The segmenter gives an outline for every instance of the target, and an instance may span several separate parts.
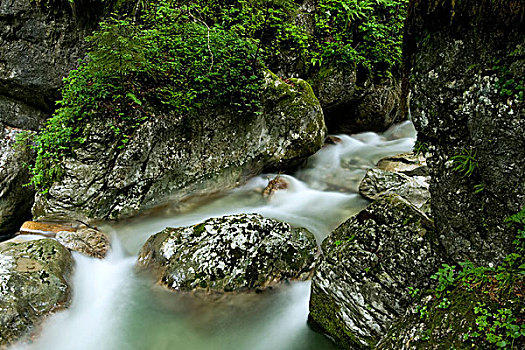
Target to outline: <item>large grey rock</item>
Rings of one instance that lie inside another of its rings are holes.
[[[8,238],[14,234],[25,220],[31,217],[31,207],[34,201],[34,196],[35,192],[29,187],[24,187],[30,180],[28,169],[24,167],[24,164],[29,163],[32,157],[31,152],[27,149],[14,147],[16,135],[23,131],[4,126],[0,121],[0,242]]]
[[[263,288],[286,279],[303,279],[307,277],[312,267],[317,247],[313,234],[302,228],[292,228],[288,224],[254,214],[242,214],[210,219],[196,226],[181,228],[168,228],[150,238],[141,250],[138,261],[139,268],[153,270],[159,283],[172,289],[185,291],[203,288],[209,291],[235,291],[251,288]]]
[[[0,243],[0,348],[4,349],[10,344],[26,333],[45,316],[69,305],[71,293],[69,281],[73,266],[73,260],[69,251],[54,240],[48,239],[43,239],[21,243],[14,243],[8,242]]]
[[[382,196],[357,215],[339,226],[322,244],[322,250],[312,282],[309,322],[313,327],[327,334],[343,348],[348,349],[373,347],[396,319],[404,314],[411,301],[408,291],[408,287],[424,289],[430,287],[430,276],[441,263],[440,250],[434,236],[432,223],[425,214],[398,195]]]
[[[430,189],[436,229],[442,234],[442,243],[457,261],[469,260],[479,264],[498,263],[511,250],[515,232],[506,229],[504,219],[522,208],[525,204],[525,108],[519,85],[525,75],[524,37],[525,5],[524,1],[487,1],[420,0],[412,2],[405,39],[407,72],[411,91],[411,114],[420,142],[427,142],[432,155],[427,159],[432,178]],[[452,157],[468,153],[474,154],[477,164],[472,175],[467,176],[462,172],[454,170],[457,166]]]
[[[63,218],[98,219],[116,218],[131,215],[137,211],[170,201],[176,202],[188,196],[228,189],[266,168],[283,168],[302,160],[322,147],[326,131],[321,107],[310,86],[304,81],[299,79],[287,84],[269,72],[265,72],[266,86],[261,98],[264,110],[261,114],[248,117],[227,109],[204,110],[199,113],[182,119],[178,116],[166,115],[148,119],[132,136],[124,149],[120,149],[108,124],[112,122],[103,115],[94,118],[84,131],[88,136],[86,142],[76,149],[73,155],[63,161],[64,173],[61,181],[54,183],[46,196],[37,196],[33,212],[36,217],[51,219]]]
[[[429,176],[429,172],[425,157],[423,153],[418,154],[412,153],[405,153],[381,159],[377,164],[377,168],[382,170],[406,174],[406,175],[411,176]]]
[[[62,80],[72,68],[76,67],[78,59],[83,57],[85,44],[83,40],[97,24],[97,20],[106,7],[97,0],[88,0],[71,2],[63,0],[32,1],[28,0],[0,0],[0,121],[10,126],[33,130],[37,130],[54,109],[55,100],[59,97],[58,90],[62,85]]]

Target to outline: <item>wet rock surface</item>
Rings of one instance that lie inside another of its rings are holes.
[[[24,221],[31,217],[31,207],[34,201],[34,196],[35,192],[29,187],[23,187],[29,182],[30,178],[28,170],[22,165],[30,162],[32,155],[30,151],[26,149],[14,147],[16,135],[23,131],[5,126],[0,121],[0,242],[12,236]]]
[[[159,283],[173,290],[184,291],[200,290],[226,292],[257,288],[265,288],[286,279],[306,279],[311,270],[317,248],[313,234],[302,228],[292,228],[288,224],[254,214],[242,214],[210,219],[195,226],[180,228],[168,228],[150,238],[143,247],[139,255],[138,264],[139,269],[149,269],[153,271]]]
[[[49,239],[43,239],[21,243],[12,243],[8,242],[0,243],[0,348],[4,348],[26,333],[44,317],[52,312],[68,306],[71,294],[69,280],[73,267],[73,260],[70,252],[56,241]]]
[[[95,229],[87,228],[83,228],[73,232],[67,231],[61,231],[56,234],[56,240],[69,250],[76,251],[84,255],[101,259],[105,257],[110,247],[110,240],[108,235]]]
[[[249,117],[227,110],[201,111],[201,115],[182,118],[168,115],[150,120],[141,125],[123,150],[113,138],[113,132],[108,126],[109,121],[104,116],[94,117],[86,131],[87,141],[63,162],[64,173],[61,181],[54,183],[46,196],[38,195],[32,213],[39,219],[55,220],[60,218],[87,219],[113,219],[132,215],[141,210],[170,201],[176,202],[189,196],[228,189],[266,168],[285,168],[302,160],[322,147],[326,131],[321,107],[310,86],[301,79],[293,80],[293,84],[287,84],[271,73],[266,71],[266,86],[262,104],[265,108],[262,114]]]
[[[397,194],[406,199],[420,209],[426,210],[430,205],[429,178],[424,176],[408,176],[402,173],[381,170],[379,169],[369,169],[359,187],[359,193],[366,198],[372,200],[378,199],[382,196],[393,194]]]
[[[432,179],[430,189],[436,228],[442,235],[441,242],[457,261],[469,260],[481,265],[500,262],[511,249],[515,232],[506,231],[504,219],[520,210],[525,204],[525,123],[523,95],[518,85],[525,75],[525,62],[523,51],[525,40],[523,33],[525,6],[521,1],[485,1],[420,0],[412,2],[407,25],[405,48],[411,94],[411,116],[418,132],[419,141],[426,144],[432,155],[427,159]],[[460,164],[473,167],[473,171],[468,177]]]
[[[312,327],[330,336],[343,348],[366,348],[373,347],[387,331],[393,321],[403,315],[412,302],[408,292],[408,287],[424,289],[429,288],[432,280],[428,278],[442,262],[442,252],[435,238],[432,223],[424,213],[398,195],[383,196],[371,204],[357,215],[339,226],[322,244],[322,250],[312,282],[309,322]]]

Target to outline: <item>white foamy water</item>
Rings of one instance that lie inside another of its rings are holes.
[[[74,293],[71,307],[50,317],[44,324],[41,332],[33,343],[17,345],[12,349],[37,350],[92,350],[134,349],[219,350],[267,349],[278,350],[312,350],[335,349],[327,338],[310,330],[306,325],[310,283],[303,282],[280,286],[273,291],[260,294],[251,293],[227,297],[220,301],[212,302],[170,292],[158,287],[152,287],[152,283],[147,277],[137,274],[133,269],[139,249],[149,237],[165,228],[193,225],[212,217],[241,213],[256,213],[307,228],[314,233],[319,243],[339,224],[366,206],[368,202],[357,194],[358,185],[368,169],[383,157],[410,151],[415,140],[415,132],[411,123],[405,122],[383,134],[365,133],[351,136],[339,135],[340,143],[327,146],[310,158],[308,164],[294,176],[280,175],[289,184],[287,189],[278,191],[269,198],[263,198],[262,191],[274,174],[257,176],[241,187],[223,194],[219,197],[173,214],[145,216],[104,228],[114,234],[112,251],[106,259],[98,260],[75,254],[76,267],[73,285]]]

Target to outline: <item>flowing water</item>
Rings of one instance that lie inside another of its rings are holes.
[[[367,169],[373,167],[379,159],[411,150],[415,140],[415,131],[411,123],[405,122],[382,134],[366,133],[351,136],[338,135],[337,143],[325,147],[309,159],[307,166],[293,176],[281,175],[288,184],[287,190],[280,190],[268,199],[261,196],[262,191],[274,174],[261,175],[250,180],[246,185],[208,200],[194,203],[176,212],[145,216],[103,228],[113,233],[112,252],[103,260],[92,259],[74,253],[76,267],[73,284],[74,295],[71,307],[50,317],[32,341],[16,345],[13,349],[37,350],[111,350],[115,349],[238,350],[250,349],[295,350],[311,350],[335,349],[327,338],[310,330],[306,324],[310,286],[310,282],[287,283],[265,292],[222,296],[212,300],[192,295],[172,293],[154,284],[148,277],[136,273],[134,269],[137,253],[149,236],[169,226],[173,227],[192,225],[211,217],[240,213],[256,213],[307,228],[314,233],[319,243],[339,224],[365,207],[369,203],[357,194],[357,188]]]

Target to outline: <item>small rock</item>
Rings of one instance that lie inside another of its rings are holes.
[[[56,240],[70,250],[76,251],[84,255],[101,259],[105,257],[110,247],[110,240],[107,234],[90,228],[85,228],[74,232],[68,231],[61,231],[56,234]]]
[[[417,155],[413,153],[404,153],[391,157],[387,157],[380,160],[377,164],[377,168],[386,171],[401,173],[405,174],[409,176],[429,176],[429,171],[427,166],[426,159],[422,154]]]
[[[70,224],[60,224],[56,223],[44,222],[26,221],[19,230],[21,234],[37,234],[46,236],[50,237],[54,237],[58,232],[63,231],[73,232],[77,230],[78,225]]]
[[[264,190],[262,194],[264,198],[267,198],[273,195],[276,191],[289,188],[288,187],[288,183],[285,179],[280,176],[276,176],[274,179],[270,180],[267,186]]]
[[[339,137],[333,135],[329,135],[325,140],[325,145],[333,145],[342,143],[342,139]]]
[[[199,289],[211,292],[215,291],[222,292],[238,291],[247,289],[266,288],[285,279],[305,279],[309,276],[317,249],[316,241],[312,233],[303,228],[293,228],[288,224],[254,214],[242,214],[218,218],[213,218],[195,226],[179,228],[168,228],[150,238],[141,250],[138,261],[138,268],[153,270],[159,283],[173,290],[190,291]]]
[[[429,187],[429,177],[419,176],[408,176],[402,173],[398,173],[394,172],[377,169],[369,169],[359,187],[359,192],[363,197],[374,200],[386,195],[397,194],[401,196],[419,208],[424,208],[429,207],[430,198]]]

